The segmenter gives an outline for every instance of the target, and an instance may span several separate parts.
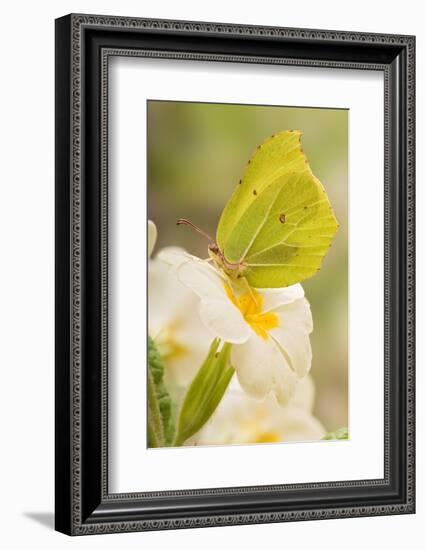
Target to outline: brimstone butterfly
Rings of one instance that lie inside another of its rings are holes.
[[[259,146],[250,160],[243,176],[223,211],[217,228],[216,241],[197,228],[202,233],[210,239],[209,254],[216,264],[232,279],[245,278],[251,287],[268,288],[285,287],[307,279],[317,272],[337,230],[338,225],[325,190],[311,171],[301,146],[301,131],[284,131],[271,137]],[[180,219],[177,224],[194,225],[186,220]]]

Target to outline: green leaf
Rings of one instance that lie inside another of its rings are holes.
[[[171,446],[174,440],[176,427],[178,408],[177,403],[173,400],[171,400],[170,418],[168,424],[165,429],[165,440],[166,446]]]
[[[156,394],[155,386],[150,368],[148,371],[148,447],[161,447],[165,446],[165,439],[163,423],[158,400]]]
[[[349,438],[349,432],[347,427],[342,427],[336,430],[337,431],[327,433],[325,436],[323,436],[322,440],[348,440]]]
[[[243,275],[252,287],[263,288],[285,287],[307,279],[317,272],[337,230],[338,226],[327,195],[321,183],[311,172],[300,144],[301,133],[297,131],[285,131],[267,140],[255,153],[243,178],[225,208],[218,225],[217,242],[226,262],[221,266],[230,276],[234,274]],[[229,269],[228,264],[240,265],[238,269]]]
[[[212,343],[206,358],[190,385],[185,396],[180,413],[178,422],[177,433],[174,444],[176,446],[180,446],[188,439],[200,430],[209,419],[219,404],[234,373],[234,368],[229,365],[231,345],[227,343],[224,344],[220,352],[218,352],[220,341],[216,338]]]
[[[172,401],[163,380],[164,376],[164,365],[152,339],[148,335],[148,373],[147,377],[148,397],[148,447],[163,447],[170,444],[173,434],[172,409]]]

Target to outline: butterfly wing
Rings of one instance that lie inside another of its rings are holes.
[[[225,250],[228,241],[233,231],[238,224],[241,217],[248,208],[265,189],[275,181],[287,173],[303,171],[307,166],[307,162],[301,147],[301,131],[284,131],[271,137],[258,147],[248,164],[243,177],[227,204],[220,218],[217,230],[216,240],[221,250]],[[231,258],[226,258],[231,262]]]
[[[244,274],[251,286],[259,288],[285,287],[302,281],[314,275],[319,269],[338,227],[337,222],[326,193],[320,182],[309,171],[287,175],[266,189],[259,198],[259,203],[255,202],[249,207],[240,220],[239,226],[235,228],[229,243],[240,241],[244,243],[243,260],[248,269]]]

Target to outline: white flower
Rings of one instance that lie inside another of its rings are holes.
[[[238,287],[206,261],[175,251],[159,253],[159,258],[169,264],[174,265],[180,281],[193,290],[200,300],[200,318],[213,335],[232,344],[231,362],[237,372],[238,379],[243,389],[253,397],[263,398],[272,391],[281,405],[285,405],[291,397],[299,380],[307,374],[311,366],[312,355],[309,337],[313,327],[310,308],[300,284],[278,289],[253,289],[247,285]]]
[[[232,381],[230,387],[210,420],[194,437],[187,441],[184,445],[211,445],[269,443],[296,441],[308,441],[319,440],[325,435],[326,431],[320,422],[312,413],[314,394],[314,386],[310,376],[306,376],[299,384],[293,397],[285,407],[280,406],[271,395],[261,401],[250,397],[238,387],[238,382]]]
[[[148,258],[150,257],[153,251],[157,238],[157,229],[155,223],[150,220],[148,220],[148,225],[147,229],[148,235],[148,246],[147,248]]]
[[[198,300],[194,294],[178,280],[176,271],[157,259],[149,259],[148,266],[148,330],[166,364],[168,381],[175,386],[185,386],[190,382],[202,363],[212,339],[211,335],[201,322],[198,313]],[[156,241],[157,231],[153,222],[148,221],[148,251],[151,256]],[[184,250],[176,248],[163,248],[165,254],[177,253],[181,255],[186,254]]]

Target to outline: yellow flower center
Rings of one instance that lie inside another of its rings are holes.
[[[180,343],[176,335],[176,327],[170,323],[169,325],[163,328],[156,338],[156,345],[160,352],[162,357],[167,361],[172,361],[180,358],[188,353],[187,347]]]
[[[277,314],[270,312],[266,313],[262,313],[263,300],[261,295],[254,289],[250,288],[249,290],[238,297],[237,298],[229,285],[225,284],[226,293],[231,302],[239,309],[245,320],[252,330],[259,336],[265,340],[269,338],[268,331],[278,326],[279,324]]]
[[[254,443],[275,443],[280,442],[282,441],[282,437],[279,433],[271,431],[272,432],[262,432],[256,435]]]
[[[285,439],[282,433],[277,430],[275,430],[273,426],[269,430],[265,425],[265,420],[267,421],[270,417],[270,413],[264,404],[263,405],[259,405],[253,410],[251,412],[250,418],[240,424],[240,431],[242,434],[246,434],[247,443],[274,443],[281,442]]]

